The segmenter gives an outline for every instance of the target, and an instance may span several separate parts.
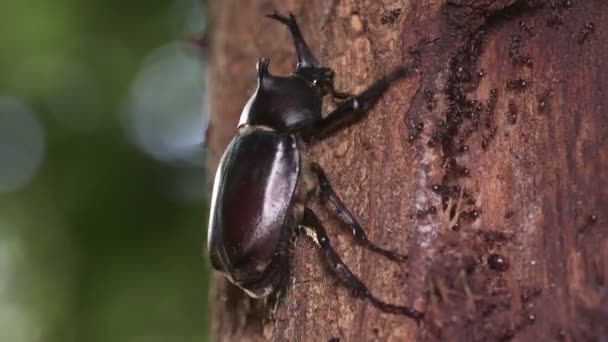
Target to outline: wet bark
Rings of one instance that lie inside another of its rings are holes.
[[[470,341],[535,340],[590,341],[608,339],[608,65],[608,1],[529,0],[313,1],[250,1],[225,0],[212,2],[211,85],[212,114],[208,141],[212,154],[212,170],[233,133],[241,110],[255,85],[255,60],[270,56],[272,73],[290,73],[295,56],[287,29],[262,17],[273,10],[294,12],[312,49],[324,64],[335,68],[337,89],[357,93],[398,65],[415,63],[416,76],[394,85],[364,121],[312,147],[311,156],[325,169],[336,190],[359,219],[372,240],[384,246],[410,253],[404,264],[395,264],[356,246],[324,203],[310,203],[327,227],[334,244],[345,261],[378,297],[426,310],[426,317],[420,326],[406,318],[382,313],[365,301],[355,299],[325,268],[318,250],[306,239],[297,240],[291,287],[274,314],[226,283],[222,276],[213,276],[212,340],[223,341],[360,341],[403,341],[436,340]]]

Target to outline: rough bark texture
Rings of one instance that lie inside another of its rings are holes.
[[[292,286],[273,316],[217,276],[214,281],[213,340],[224,341],[392,341],[443,340],[465,341],[534,340],[594,341],[608,339],[608,65],[608,2],[602,0],[572,1],[465,0],[375,1],[348,0],[334,1],[251,1],[223,0],[210,3],[214,31],[211,53],[212,115],[208,142],[213,154],[212,169],[232,135],[240,112],[255,85],[255,60],[260,57],[271,57],[271,73],[290,73],[295,53],[286,28],[262,17],[273,10],[294,12],[310,45],[324,63],[335,69],[338,89],[357,93],[399,64],[416,63],[418,72],[411,78],[395,85],[364,121],[312,147],[312,157],[324,167],[335,188],[366,229],[371,239],[385,246],[409,253],[409,260],[400,266],[358,247],[322,202],[310,204],[326,225],[340,255],[377,296],[392,302],[413,305],[428,312],[420,326],[407,318],[383,314],[365,301],[354,299],[325,268],[319,252],[307,239],[299,239],[295,249]]]

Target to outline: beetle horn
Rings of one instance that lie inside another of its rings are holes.
[[[258,81],[261,86],[262,83],[262,79],[267,75],[269,75],[268,67],[269,67],[270,60],[265,58],[260,58],[262,59],[259,59],[256,65],[257,72],[258,74]]]

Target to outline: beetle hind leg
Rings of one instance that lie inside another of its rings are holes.
[[[374,296],[363,283],[352,273],[333,248],[330,243],[329,238],[324,228],[319,220],[312,210],[305,208],[303,223],[300,227],[304,232],[308,236],[317,244],[323,253],[326,261],[329,265],[331,269],[346,286],[352,291],[355,296],[365,298],[373,305],[380,310],[387,313],[394,314],[403,315],[413,319],[419,321],[424,317],[424,313],[410,307],[392,304],[383,301]]]
[[[385,249],[376,245],[369,240],[364,230],[334,191],[329,180],[322,169],[318,164],[313,163],[312,168],[318,178],[320,189],[325,198],[335,207],[338,217],[350,228],[353,236],[362,246],[395,262],[401,262],[407,259],[407,255]]]

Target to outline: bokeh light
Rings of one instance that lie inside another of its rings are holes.
[[[22,242],[17,237],[13,236],[0,239],[0,330],[2,333],[2,342],[9,342],[34,341],[41,336],[40,325],[33,315],[19,298],[20,293],[12,281],[18,275],[19,269],[24,263]],[[7,222],[0,222],[0,231],[4,230],[2,226]]]
[[[168,162],[179,161],[186,161],[201,164],[205,129],[208,117],[203,97],[204,91],[204,69],[203,64],[193,58],[193,54],[187,54],[185,43],[171,43],[157,49],[147,56],[131,88],[131,94],[125,109],[125,128],[136,144],[149,154],[159,160]]]
[[[45,148],[44,132],[37,117],[33,110],[15,98],[3,97],[0,96],[0,193],[13,192],[29,182],[37,172],[43,160]]]

